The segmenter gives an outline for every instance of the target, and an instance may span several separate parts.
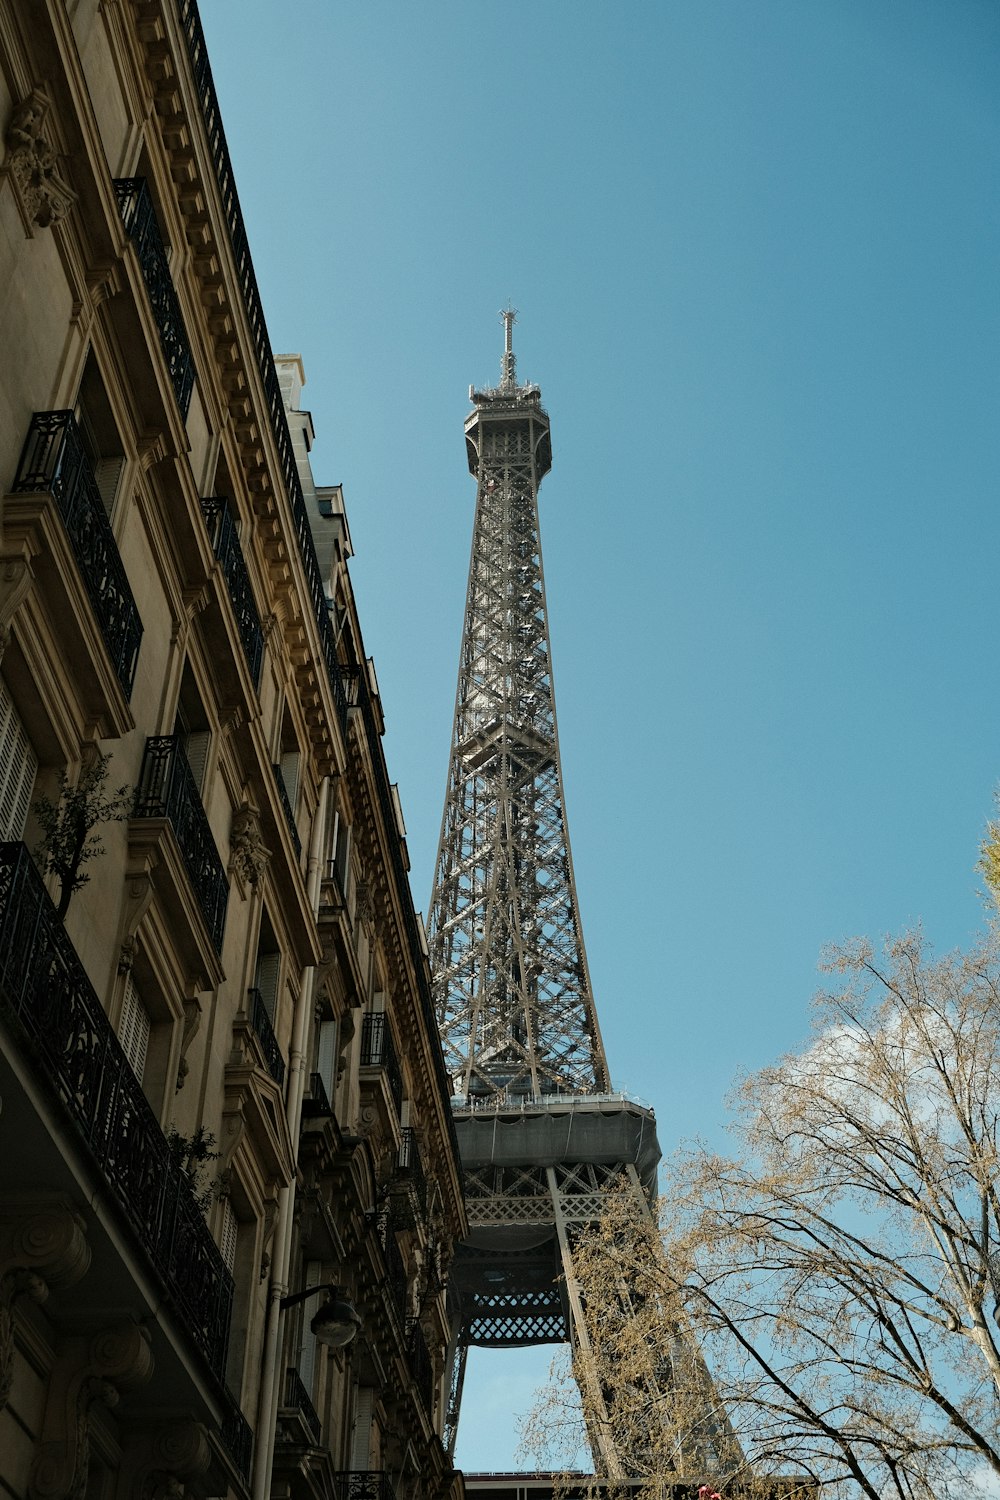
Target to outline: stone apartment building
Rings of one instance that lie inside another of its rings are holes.
[[[0,1497],[43,1500],[207,1497],[412,1500],[461,1494],[441,1444],[447,1389],[446,1275],[465,1221],[447,1083],[432,1013],[424,933],[411,901],[403,815],[382,754],[382,706],[350,588],[350,537],[340,487],[316,487],[311,471],[312,417],[301,407],[302,363],[270,350],[195,0],[0,0],[0,908]],[[73,881],[73,828],[100,843]],[[73,791],[91,787],[90,812],[72,825]],[[112,799],[93,827],[94,796]]]

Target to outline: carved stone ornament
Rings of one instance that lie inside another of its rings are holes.
[[[205,1428],[193,1419],[168,1423],[132,1437],[124,1453],[116,1491],[116,1500],[182,1500],[188,1493],[185,1481],[206,1474],[211,1462],[211,1450]]]
[[[50,105],[41,89],[35,89],[30,96],[15,109],[5,135],[6,154],[2,165],[11,179],[28,234],[32,234],[34,228],[48,229],[64,217],[77,196],[56,170],[56,156],[45,132],[45,121]]]
[[[252,804],[245,802],[233,812],[230,836],[230,870],[255,889],[271,857],[271,852],[265,845],[261,834],[258,811]]]
[[[15,1316],[16,1303],[23,1297],[40,1305],[45,1300],[51,1287],[71,1286],[84,1275],[90,1264],[90,1249],[86,1239],[83,1221],[63,1200],[11,1200],[7,1201],[0,1217],[0,1410],[7,1403],[13,1381]]]
[[[67,1339],[51,1373],[40,1441],[29,1473],[28,1500],[85,1500],[89,1465],[91,1409],[98,1402],[113,1409],[119,1401],[119,1387],[146,1383],[152,1374],[153,1362],[147,1330],[135,1322],[126,1321],[103,1330],[88,1341],[82,1338]]]

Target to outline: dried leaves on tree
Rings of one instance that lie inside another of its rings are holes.
[[[978,1493],[971,1483],[1000,1479],[1000,1352],[997,1317],[1000,1288],[1000,1190],[997,1154],[1000,1105],[1000,948],[993,934],[969,954],[935,960],[913,934],[877,953],[863,941],[831,954],[826,966],[833,983],[817,1000],[813,1045],[747,1080],[739,1092],[742,1150],[731,1158],[694,1150],[675,1164],[664,1209],[662,1246],[645,1240],[622,1198],[578,1246],[579,1278],[598,1337],[579,1378],[585,1417],[593,1432],[593,1391],[602,1391],[610,1421],[632,1421],[642,1441],[656,1434],[660,1478],[710,1483],[728,1500],[769,1476],[801,1474],[825,1481],[823,1495],[926,1500]],[[731,1421],[746,1462],[709,1474],[691,1475],[686,1454],[697,1448],[699,1378],[676,1357],[678,1330],[685,1330],[708,1360],[718,1401]],[[536,1413],[536,1437],[554,1424]],[[624,1286],[636,1307],[622,1317]]]

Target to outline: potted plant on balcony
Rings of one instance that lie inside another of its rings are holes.
[[[94,830],[101,824],[127,819],[132,811],[135,790],[127,783],[109,792],[107,785],[111,756],[98,754],[83,770],[76,784],[72,785],[64,771],[60,775],[58,796],[54,799],[44,796],[33,802],[32,810],[43,833],[34,852],[44,875],[55,875],[61,884],[57,909],[60,919],[65,918],[73,893],[89,882],[90,874],[81,868],[105,852],[102,836]]]

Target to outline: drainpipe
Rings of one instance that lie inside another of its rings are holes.
[[[252,1496],[254,1500],[267,1500],[269,1493],[281,1382],[278,1360],[280,1349],[281,1298],[287,1294],[292,1237],[295,1182],[294,1170],[292,1181],[280,1190],[261,1373]],[[312,1011],[316,977],[315,965],[304,968],[293,1020],[286,1099],[286,1120],[296,1162],[305,1076],[307,1034]],[[318,914],[330,783],[328,776],[321,783],[319,802],[312,829],[306,874],[307,896],[314,917]]]

